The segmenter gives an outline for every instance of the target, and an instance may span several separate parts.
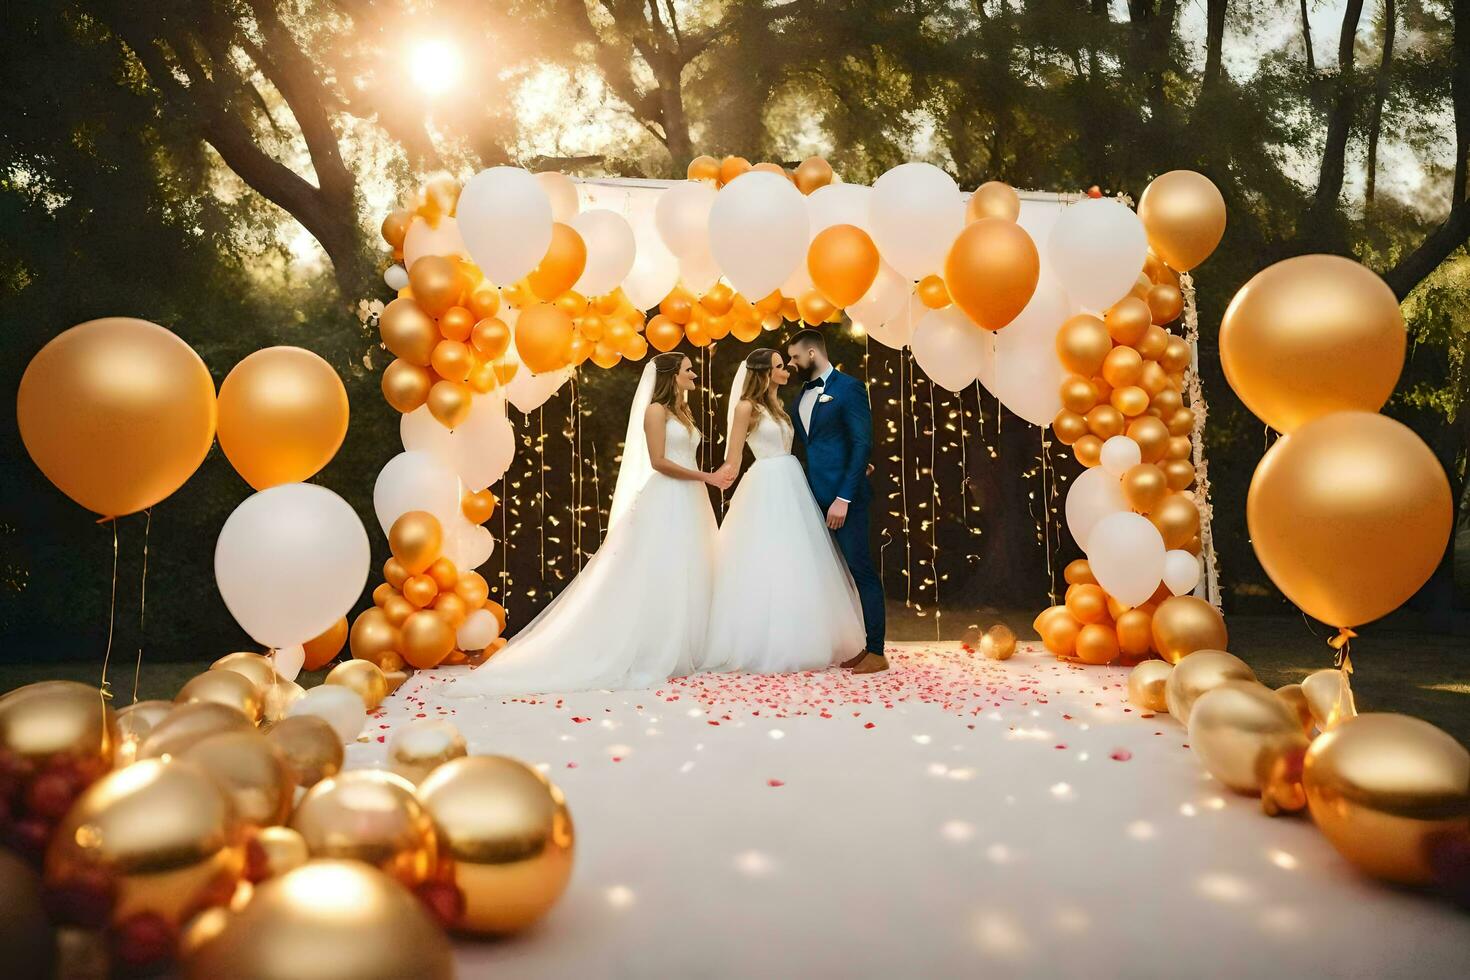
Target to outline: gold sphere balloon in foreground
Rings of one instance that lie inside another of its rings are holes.
[[[305,694],[305,688],[293,681],[278,679],[276,683],[264,689],[262,721],[263,726],[275,724],[285,718],[291,706]]]
[[[1296,714],[1273,691],[1254,681],[1228,680],[1204,692],[1191,707],[1188,723],[1190,745],[1211,775],[1236,792],[1248,794],[1271,794],[1266,803],[1268,812],[1300,810],[1306,803],[1299,786],[1300,763],[1309,743]]]
[[[184,751],[181,758],[194,763],[215,779],[234,805],[237,816],[249,826],[266,826],[283,822],[290,812],[296,783],[280,749],[258,731],[239,731],[215,734],[198,742]]]
[[[1167,598],[1155,610],[1152,622],[1152,632],[1155,648],[1166,661],[1176,664],[1189,654],[1201,649],[1224,650],[1228,644],[1228,634],[1222,615],[1206,601],[1197,597],[1186,595]],[[1171,713],[1179,716],[1171,707]]]
[[[118,768],[132,764],[138,757],[143,742],[157,725],[174,710],[175,706],[171,701],[149,700],[134,703],[118,710],[116,714],[119,736],[113,763]]]
[[[71,681],[46,681],[21,687],[0,697],[0,751],[11,761],[33,771],[56,765],[75,766],[87,778],[99,777],[111,767],[119,736],[116,717],[97,688]]]
[[[989,659],[1002,661],[1010,659],[1016,651],[1017,639],[1013,631],[1007,626],[1003,624],[996,624],[988,629],[980,639],[979,649],[981,653]]]
[[[1136,665],[1130,673],[1127,690],[1130,703],[1147,711],[1160,712],[1167,712],[1168,708],[1165,689],[1174,667],[1165,661],[1157,660],[1147,660]]]
[[[82,794],[53,835],[45,863],[47,885],[57,889],[92,881],[98,873],[110,880],[117,891],[112,920],[117,923],[139,913],[152,912],[177,926],[205,906],[227,902],[242,872],[244,861],[243,833],[230,802],[210,775],[192,763],[181,760],[145,759],[100,779]]]
[[[182,964],[185,977],[206,980],[228,977],[257,980],[447,980],[455,974],[449,938],[415,897],[378,870],[352,861],[317,860],[259,885],[251,901],[225,923],[218,935],[190,951]]]
[[[413,783],[419,783],[441,764],[467,755],[467,745],[463,736],[451,722],[438,719],[415,720],[394,733],[388,744],[389,763],[392,771]]]
[[[1188,725],[1192,706],[1196,700],[1206,692],[1228,681],[1257,681],[1254,672],[1244,661],[1222,650],[1211,649],[1196,651],[1182,658],[1170,673],[1164,690],[1168,712],[1182,724]]]
[[[1407,884],[1424,884],[1432,879],[1426,845],[1438,833],[1470,833],[1470,753],[1450,735],[1425,721],[1399,714],[1371,713],[1350,718],[1315,739],[1306,755],[1303,780],[1313,820],[1340,854],[1370,876]]]
[[[437,866],[437,846],[433,822],[414,793],[413,785],[395,774],[381,770],[361,769],[343,772],[315,784],[298,805],[289,825],[303,836],[313,857],[343,858],[362,861],[383,870],[408,886],[416,886],[426,880]]]
[[[285,718],[268,729],[267,736],[281,751],[297,784],[303,787],[311,787],[321,780],[336,775],[341,769],[344,759],[343,745],[332,726],[319,716],[299,715]]]
[[[259,829],[250,845],[252,878],[257,881],[279,876],[305,864],[310,858],[309,850],[303,837],[295,830],[282,826],[269,826]]]
[[[235,652],[220,658],[210,665],[210,670],[231,670],[244,676],[254,684],[258,690],[263,691],[277,680],[277,675],[272,660],[264,655],[252,652]]]
[[[377,664],[365,659],[352,659],[337,665],[328,673],[324,683],[346,687],[360,696],[369,712],[377,709],[388,695],[388,683],[384,673]]]
[[[175,703],[183,704],[204,702],[224,705],[238,710],[253,722],[259,722],[263,708],[260,692],[255,683],[241,673],[227,670],[209,670],[194,677],[183,686],[175,697]]]
[[[1304,734],[1310,737],[1315,730],[1315,722],[1308,702],[1300,684],[1289,684],[1275,689],[1275,695],[1294,713],[1302,727]]]
[[[142,744],[138,752],[139,758],[152,758],[178,755],[195,743],[213,734],[229,731],[248,731],[254,727],[250,718],[246,717],[239,709],[213,702],[197,702],[177,706],[161,721],[157,723]]]
[[[562,895],[572,871],[575,832],[561,791],[536,771],[515,760],[497,756],[475,756],[454,760],[439,767],[422,783],[419,794],[437,827],[446,868],[465,897],[466,909],[458,927],[472,933],[503,934],[524,928],[544,915]]]
[[[1325,732],[1347,719],[1356,716],[1357,711],[1349,677],[1344,671],[1334,668],[1329,668],[1313,672],[1300,685],[1302,693],[1316,727]]]

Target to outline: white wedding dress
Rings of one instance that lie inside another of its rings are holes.
[[[852,657],[863,650],[865,636],[858,594],[840,552],[813,497],[801,464],[791,453],[793,429],[763,412],[746,439],[755,458],[732,498],[718,536],[714,591],[702,670],[777,673],[819,669]]]
[[[597,690],[628,690],[649,688],[698,669],[707,626],[717,528],[705,484],[652,472],[640,433],[652,373],[647,371],[632,413],[609,531],[600,549],[567,587],[498,654],[467,676],[445,685],[445,696],[468,697]],[[701,436],[671,416],[667,421],[665,455],[670,462],[698,470],[696,452]]]

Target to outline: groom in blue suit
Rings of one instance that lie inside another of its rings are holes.
[[[889,669],[884,652],[885,606],[881,580],[874,564],[869,537],[869,508],[873,494],[867,475],[873,439],[870,405],[864,384],[834,369],[828,357],[824,335],[815,329],[799,331],[788,344],[788,357],[806,381],[788,407],[804,457],[809,485],[841,550],[859,593],[866,632],[866,649],[842,665],[856,673],[872,673]]]

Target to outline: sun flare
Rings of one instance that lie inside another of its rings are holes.
[[[458,81],[462,72],[462,59],[459,49],[452,42],[442,39],[431,39],[418,42],[414,47],[410,56],[409,69],[413,82],[421,92],[431,97],[440,95],[450,90]]]

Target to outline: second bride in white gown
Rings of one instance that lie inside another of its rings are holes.
[[[734,494],[719,531],[714,590],[702,669],[776,673],[819,669],[851,658],[865,647],[860,600],[848,569],[813,497],[801,463],[791,453],[794,431],[776,391],[789,377],[780,353],[771,349],[754,350],[738,371],[731,394],[725,470],[737,473],[747,444],[756,458]]]
[[[447,684],[444,693],[452,697],[649,688],[698,669],[706,631],[717,528],[705,484],[729,487],[732,475],[700,472],[695,454],[701,438],[687,404],[687,392],[695,387],[695,375],[688,356],[667,352],[654,357],[646,367],[630,413],[622,461],[603,545],[572,582],[498,654],[466,677]]]

